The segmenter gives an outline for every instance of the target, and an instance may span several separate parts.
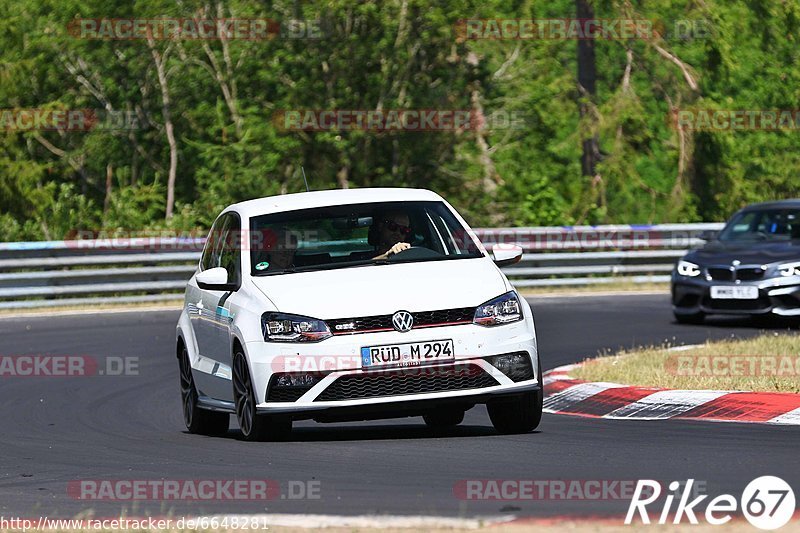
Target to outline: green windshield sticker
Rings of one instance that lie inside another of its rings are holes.
[[[255,267],[255,269],[260,271],[263,270],[267,269],[269,267],[269,263],[267,262],[259,262]]]

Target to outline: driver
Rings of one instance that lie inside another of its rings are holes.
[[[377,249],[378,255],[372,258],[375,260],[384,260],[395,254],[410,248],[412,246],[407,241],[411,234],[410,220],[408,214],[401,211],[390,211],[377,216],[377,232],[378,240]]]

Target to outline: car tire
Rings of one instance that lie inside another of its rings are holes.
[[[680,324],[702,324],[705,318],[705,314],[701,312],[690,314],[682,314],[674,313],[675,320]]]
[[[443,429],[456,426],[463,421],[465,413],[463,409],[455,408],[451,409],[440,409],[422,416],[427,426],[436,429]]]
[[[544,391],[540,359],[537,354],[536,359],[538,390],[507,398],[498,399],[488,402],[487,407],[491,422],[497,431],[502,434],[516,434],[532,432],[540,425],[542,415]]]
[[[182,342],[179,346],[179,362],[181,391],[184,422],[189,433],[213,436],[220,436],[226,434],[229,428],[230,415],[226,413],[211,411],[198,407],[198,394],[194,382],[187,348]]]
[[[244,440],[251,441],[284,440],[290,435],[292,423],[290,418],[261,415],[257,413],[255,393],[245,355],[239,350],[233,357],[233,374],[232,379],[234,400],[237,419]]]
[[[492,400],[487,404],[487,408],[491,422],[497,431],[502,434],[517,434],[531,432],[539,426],[542,417],[543,399],[543,393],[541,389],[536,391],[527,392],[509,399],[500,399]]]

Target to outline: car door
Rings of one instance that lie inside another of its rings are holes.
[[[234,294],[234,290],[229,291],[207,291],[214,296],[208,303],[213,306],[213,316],[211,322],[213,329],[211,341],[207,356],[214,361],[215,367],[211,377],[216,399],[232,399],[231,371],[232,365],[232,333],[231,328],[233,317],[230,308],[229,298]],[[241,284],[242,277],[241,268],[241,221],[238,214],[229,212],[229,218],[224,227],[222,233],[217,266],[225,268],[228,273],[228,282],[238,288]]]
[[[190,293],[187,303],[187,309],[198,346],[199,360],[193,365],[199,394],[213,398],[220,399],[230,395],[223,393],[231,387],[224,388],[220,386],[220,381],[230,374],[230,365],[220,361],[221,321],[218,315],[218,306],[228,292],[202,289],[194,283],[190,285]],[[226,213],[217,219],[211,230],[200,263],[200,271],[222,266],[223,248],[231,227],[237,219],[234,213]]]

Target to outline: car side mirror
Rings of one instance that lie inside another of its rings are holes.
[[[708,242],[709,241],[715,240],[718,233],[718,232],[710,230],[702,230],[697,236],[698,239]]]
[[[228,284],[228,273],[226,269],[222,267],[215,267],[201,272],[196,275],[195,279],[199,288],[207,290],[224,291],[235,290],[234,284]]]
[[[492,254],[494,263],[499,267],[509,266],[517,263],[522,259],[523,249],[520,245],[514,244],[496,244],[492,246]]]

